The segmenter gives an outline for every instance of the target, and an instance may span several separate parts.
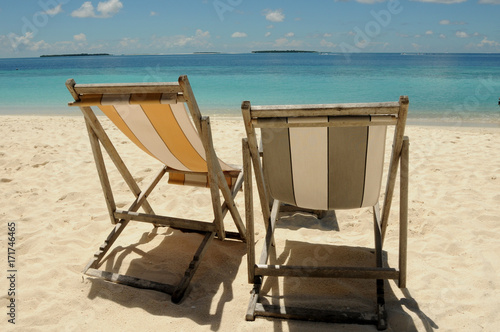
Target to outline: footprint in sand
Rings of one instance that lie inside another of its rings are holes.
[[[8,183],[14,180],[6,178],[1,178],[3,179],[0,179],[0,182],[3,183]]]
[[[48,164],[49,162],[47,161],[45,162],[44,162],[32,165],[33,168],[37,168],[42,167]]]

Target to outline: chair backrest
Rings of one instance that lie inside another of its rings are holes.
[[[263,169],[267,190],[272,197],[285,203],[304,208],[322,210],[347,209],[373,206],[378,203],[383,173],[387,126],[392,125],[399,125],[398,135],[402,137],[407,108],[407,102],[388,103],[276,106],[249,106],[252,127],[261,128],[262,156]]]
[[[186,91],[179,82],[161,83],[90,84],[79,84],[73,85],[73,90],[76,94],[74,102],[69,106],[90,107],[96,106],[133,142],[140,148],[170,168],[181,172],[170,172],[169,182],[179,184],[207,186],[207,175],[195,173],[207,173],[207,157],[203,142],[199,133],[201,115],[197,109],[187,111],[185,104],[188,98],[195,99],[190,95],[191,91]],[[232,172],[238,170],[220,160],[218,161],[223,172]],[[234,182],[228,175],[228,185]],[[184,79],[187,83],[187,77],[180,77]]]

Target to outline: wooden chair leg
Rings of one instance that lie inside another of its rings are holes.
[[[211,130],[208,117],[204,117],[200,122],[201,129],[200,133],[203,139],[207,160],[208,176],[214,214],[214,221],[217,231],[217,235],[220,240],[225,240],[225,235],[219,188],[218,184],[219,182],[217,171],[218,171],[218,163],[213,146],[210,142],[212,141]]]
[[[377,309],[376,313],[377,319],[377,330],[385,330],[387,327],[386,319],[387,321],[387,315],[385,307],[384,280],[382,279],[376,279],[376,287]],[[374,223],[375,248],[375,252],[376,266],[379,268],[383,268],[382,235],[379,204],[378,203],[373,207]]]
[[[254,321],[255,319],[256,313],[256,309],[258,302],[259,298],[260,290],[262,286],[262,279],[260,276],[258,279],[254,281],[254,286],[251,292],[251,296],[249,302],[246,315],[245,317],[246,321]]]
[[[409,138],[404,136],[402,152],[401,154],[400,177],[400,233],[399,256],[399,264],[400,276],[398,284],[400,288],[406,288],[407,259],[407,243],[408,221],[408,204],[409,170]]]
[[[245,207],[246,225],[247,255],[248,283],[254,283],[255,273],[255,244],[254,223],[253,200],[252,171],[249,147],[247,138],[242,140],[243,162],[244,184]]]
[[[113,214],[116,208],[114,197],[111,187],[100,145],[99,140],[97,136],[91,126],[89,120],[85,118],[86,125],[93,154],[97,170],[104,196],[108,211],[112,224],[116,224],[118,221]]]
[[[183,279],[181,281],[176,287],[172,295],[172,302],[177,304],[182,300],[189,285],[196,271],[199,266],[208,246],[215,236],[214,232],[210,233],[207,233],[204,238],[193,258],[188,268],[185,272]]]
[[[385,307],[384,281],[385,280],[379,279],[376,282],[377,307],[377,329],[380,330],[385,330],[387,327],[387,313]]]
[[[225,190],[222,190],[223,195],[225,198],[225,205],[226,209],[230,212],[239,234],[239,238],[244,242],[246,242],[246,228],[234,202],[236,196],[242,187],[243,184],[246,180],[246,178],[243,170],[239,175],[233,188],[231,192],[227,186],[225,186],[230,194],[228,200],[224,194]],[[231,202],[230,206],[228,202]],[[250,179],[251,182],[251,176]]]
[[[123,231],[128,224],[129,220],[122,220],[117,223],[106,239],[103,243],[90,261],[84,269],[82,273],[86,274],[88,269],[92,268],[96,269],[99,265],[102,259],[106,254]]]

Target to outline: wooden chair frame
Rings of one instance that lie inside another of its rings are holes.
[[[401,96],[399,102],[354,104],[264,106],[253,106],[247,101],[242,103],[242,110],[247,136],[243,141],[243,151],[245,182],[245,203],[247,235],[248,282],[254,285],[251,294],[246,319],[252,321],[257,316],[310,320],[341,323],[374,324],[381,330],[387,327],[384,297],[384,279],[396,279],[400,288],[406,288],[407,233],[409,140],[404,134],[405,125],[409,101],[407,96]],[[258,145],[255,128],[272,127],[286,127],[365,126],[368,125],[395,125],[394,137],[384,201],[381,215],[378,203],[373,208],[374,218],[375,251],[376,267],[315,267],[276,265],[268,264],[270,249],[274,242],[274,234],[281,206],[280,202],[271,198],[265,181],[261,158],[262,154]],[[260,291],[266,276],[326,278],[349,278],[376,279],[377,309],[375,314],[317,310],[302,308],[266,305],[259,302]],[[400,164],[399,251],[399,269],[384,266],[382,255],[382,248],[386,231],[398,170]],[[252,167],[255,172],[255,177],[266,231],[261,257],[256,262],[254,227],[254,217],[252,187]],[[314,116],[342,117],[335,121],[311,123],[290,123],[265,120],[286,117],[316,117]],[[381,119],[367,125],[366,120],[357,120],[355,116],[368,114],[376,115]],[[345,121],[345,117],[352,117],[351,121]]]
[[[232,190],[228,186],[220,166],[214,149],[209,118],[201,114],[190,85],[187,76],[180,76],[178,82],[166,83],[112,84],[76,84],[72,78],[65,83],[75,101],[68,106],[79,106],[84,116],[97,169],[111,221],[116,225],[82,272],[87,275],[135,287],[150,289],[166,293],[171,295],[172,302],[178,303],[182,300],[189,285],[210,243],[216,235],[220,239],[231,238],[246,241],[245,227],[233,199],[241,189],[244,178],[242,172],[235,174],[238,178]],[[146,199],[165,174],[171,171],[180,172],[164,165],[152,182],[144,191],[140,189],[106,133],[91,107],[79,105],[80,97],[84,94],[94,93],[112,93],[116,94],[139,93],[163,93],[176,94],[177,101],[186,103],[195,126],[202,140],[207,158],[208,175],[214,213],[214,222],[199,221],[159,215],[155,213]],[[169,226],[176,229],[204,234],[204,237],[192,260],[179,283],[175,285],[165,284],[120,274],[103,271],[98,269],[110,248],[131,220],[150,223],[156,227],[161,226]],[[119,210],[116,206],[101,147],[103,147],[135,197],[128,210]],[[239,232],[225,232],[223,220],[229,210]],[[225,201],[221,204],[220,192],[221,192]],[[146,213],[138,213],[139,208],[143,208]]]

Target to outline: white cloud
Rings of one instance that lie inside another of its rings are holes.
[[[99,13],[99,15],[96,14],[95,9],[91,1],[84,2],[80,8],[72,12],[71,16],[79,18],[90,18],[88,17],[97,18],[107,18],[111,17],[119,12],[123,7],[123,5],[120,0],[109,0],[104,2],[99,2],[97,6],[97,10]]]
[[[386,0],[356,0],[356,2],[367,4],[373,4],[379,2],[383,2]]]
[[[482,41],[476,46],[481,48],[486,46],[493,47],[499,47],[500,45],[500,43],[492,40],[488,40],[487,37],[484,37]]]
[[[457,37],[462,38],[467,38],[470,36],[465,32],[461,31],[457,31],[456,34]]]
[[[48,48],[49,44],[42,40],[35,42],[33,40],[34,36],[33,32],[28,32],[21,36],[12,33],[7,36],[10,41],[10,45],[13,51],[23,51],[27,50],[32,51],[37,51]]]
[[[84,2],[80,8],[72,12],[71,16],[74,17],[83,18],[92,17],[96,17],[92,3],[89,1],[85,2]]]
[[[285,16],[282,11],[281,9],[275,10],[266,9],[264,12],[264,14],[266,18],[266,20],[273,22],[283,22],[285,18]]]
[[[213,45],[209,42],[210,36],[210,31],[204,31],[198,28],[194,36],[186,36],[182,35],[172,36],[165,36],[161,37],[153,36],[153,43],[149,46],[156,48],[164,49],[168,49],[178,47],[192,46],[199,47],[209,47]]]
[[[97,9],[102,15],[102,17],[110,17],[118,13],[123,7],[123,5],[120,0],[109,0],[105,2],[99,2]]]
[[[383,2],[386,0],[354,0],[357,2],[367,4],[373,4],[379,2]],[[335,2],[348,2],[351,0],[335,0]]]
[[[233,38],[242,38],[247,37],[247,34],[243,32],[235,32],[230,36]]]
[[[201,29],[197,29],[196,32],[195,37],[198,38],[209,38],[210,36],[210,32],[208,31],[202,31]]]
[[[288,39],[284,38],[279,38],[281,39],[276,39],[275,42],[275,46],[284,46],[284,45],[288,44]]]
[[[332,48],[336,46],[337,45],[332,42],[328,41],[324,39],[322,40],[321,40],[320,44],[323,48],[324,47]]]
[[[439,38],[444,39],[446,38],[446,35],[442,34],[441,35],[440,33]]]
[[[83,33],[81,33],[77,35],[74,35],[74,40],[78,42],[82,42],[86,41],[86,35]]]
[[[150,14],[150,16],[156,16],[159,14],[157,12],[153,11],[151,11]]]
[[[266,32],[265,37],[267,37],[271,36],[271,32]]]
[[[435,33],[431,30],[429,30],[424,33],[427,35],[432,35]]]
[[[296,35],[292,32],[288,32],[290,33],[285,34],[285,37],[290,38],[290,37],[294,37]]]
[[[32,51],[36,51],[45,50],[50,48],[50,45],[43,40],[40,40],[40,41],[32,43],[33,44],[29,45],[29,50]]]
[[[453,22],[449,20],[445,19],[444,19],[439,22],[440,25],[465,25],[466,23],[462,21],[457,21]]]
[[[274,45],[276,47],[301,47],[303,42],[295,40],[290,41],[286,38],[278,38],[280,39],[276,39]]]
[[[12,48],[16,49],[20,46],[27,45],[32,42],[33,36],[33,32],[27,32],[25,35],[21,36],[17,35],[13,33],[9,34],[8,37],[11,43]]]
[[[332,37],[332,34],[330,33],[326,33],[322,36],[326,38]]]
[[[452,4],[465,2],[468,0],[414,0],[416,1],[430,3],[450,4]]]
[[[138,43],[138,39],[122,38],[120,41],[120,46],[125,47],[129,47]]]
[[[44,13],[51,16],[54,16],[62,12],[62,4],[60,4],[55,7],[51,9],[46,10]]]

